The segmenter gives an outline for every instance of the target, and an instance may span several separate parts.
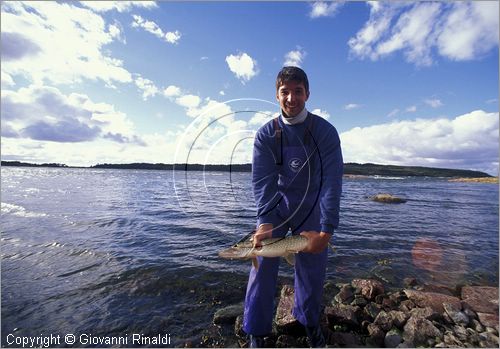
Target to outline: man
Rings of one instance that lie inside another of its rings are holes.
[[[257,230],[253,237],[254,247],[259,248],[262,240],[273,237],[284,237],[289,230],[294,234],[301,234],[308,238],[308,246],[296,255],[295,268],[295,295],[293,315],[305,327],[311,347],[325,346],[325,340],[319,325],[321,305],[327,258],[327,247],[334,230],[338,227],[343,164],[339,137],[335,128],[324,119],[307,111],[305,104],[309,97],[309,85],[306,73],[298,67],[284,67],[278,74],[276,84],[276,96],[281,108],[281,115],[260,128],[256,135],[254,145],[252,175],[253,190],[257,206]],[[250,347],[260,347],[264,345],[264,336],[272,331],[273,305],[280,259],[258,257],[258,268],[252,267],[246,293],[243,329],[250,337]]]

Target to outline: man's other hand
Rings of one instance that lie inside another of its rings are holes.
[[[320,253],[326,248],[327,248],[332,234],[324,232],[310,231],[305,231],[299,234],[308,238],[308,244],[305,249],[302,250],[302,252],[313,253]]]
[[[261,241],[267,239],[272,238],[272,236],[273,224],[267,223],[265,224],[261,224],[258,228],[255,234],[253,235],[252,239],[253,243],[253,247],[261,247]]]

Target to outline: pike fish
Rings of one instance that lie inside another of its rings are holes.
[[[258,268],[257,256],[268,257],[284,257],[289,264],[294,265],[295,258],[295,254],[302,250],[307,246],[308,242],[306,237],[299,235],[289,236],[289,237],[265,239],[261,241],[262,247],[255,248],[253,246],[251,238],[244,241],[241,241],[226,249],[219,252],[219,257],[227,259],[252,259],[252,262],[255,268]]]

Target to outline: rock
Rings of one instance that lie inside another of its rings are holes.
[[[461,297],[463,302],[464,308],[469,308],[478,313],[494,313],[498,314],[499,300],[499,294],[498,287],[474,286],[463,286],[461,293]]]
[[[336,304],[325,308],[324,312],[328,319],[328,323],[331,325],[336,325],[341,324],[346,325],[350,327],[355,327],[359,326],[358,316],[361,312],[360,307],[343,304]]]
[[[444,336],[443,342],[444,342],[446,346],[451,347],[464,347],[464,346],[461,341],[457,338],[451,333],[445,333]]]
[[[367,305],[368,303],[367,299],[361,295],[355,295],[354,299],[351,303],[352,306],[356,306],[363,307]]]
[[[424,318],[414,317],[412,316],[407,322],[404,328],[403,338],[405,341],[413,343],[415,347],[428,345],[428,340],[433,339],[437,337],[442,339],[442,334],[432,323],[432,322]]]
[[[220,309],[215,312],[213,320],[214,324],[233,324],[238,316],[243,314],[243,308],[244,306],[242,302],[241,304],[233,305]]]
[[[302,346],[299,342],[299,338],[289,335],[280,335],[277,339],[275,343],[275,347],[278,348],[295,348],[302,347]]]
[[[494,334],[498,336],[498,331],[494,328],[490,327],[486,327],[486,332],[489,332]]]
[[[334,300],[338,303],[349,304],[353,301],[354,297],[354,294],[352,289],[350,285],[346,285],[342,286],[339,292],[334,298]]]
[[[402,343],[403,339],[399,330],[392,328],[394,329],[392,329],[386,333],[384,340],[385,347],[390,348],[395,348],[400,344]]]
[[[371,302],[364,307],[363,312],[365,316],[372,320],[375,319],[378,314],[381,310],[381,308],[378,304]]]
[[[488,332],[484,332],[479,334],[479,341],[480,347],[486,348],[490,348],[494,347],[498,348],[499,346],[499,338],[493,334]]]
[[[369,337],[367,341],[371,344],[375,345],[377,347],[381,347],[384,342],[385,334],[380,327],[379,327],[373,323],[368,325],[368,331]]]
[[[454,334],[455,334],[460,341],[464,342],[466,341],[468,337],[468,333],[465,327],[457,325],[455,325],[453,329]]]
[[[385,193],[381,194],[378,194],[371,197],[369,198],[372,200],[377,202],[388,203],[404,203],[408,201],[406,200],[392,195],[390,194]]]
[[[476,313],[474,311],[467,307],[465,307],[463,311],[464,311],[464,312],[469,318],[470,319],[476,319],[478,318]]]
[[[384,311],[380,311],[379,313],[373,322],[373,324],[377,326],[385,332],[388,331],[392,328],[393,324],[393,320],[391,316],[387,313]]]
[[[426,307],[431,307],[435,311],[439,313],[443,313],[444,311],[443,303],[449,303],[454,310],[459,311],[461,310],[461,304],[460,300],[456,297],[438,293],[430,292],[424,292],[415,290],[411,290],[405,289],[404,292],[409,299],[415,304],[419,307],[425,308]]]
[[[329,338],[328,344],[342,347],[353,348],[360,347],[362,346],[362,342],[360,336],[354,333],[348,332],[332,332]]]
[[[247,335],[243,330],[243,317],[244,316],[240,315],[236,318],[234,326],[234,333],[238,338],[242,339],[246,339]]]
[[[445,313],[450,317],[454,324],[467,326],[469,323],[469,317],[463,312],[459,311],[455,311],[453,307],[449,304],[447,303],[443,303],[443,306],[445,310]]]
[[[499,318],[498,314],[480,313],[479,311],[477,314],[480,322],[483,326],[495,328],[498,332],[499,329]]]
[[[475,331],[480,332],[484,332],[485,329],[484,328],[478,320],[474,319],[471,322],[471,326]]]
[[[415,304],[410,300],[405,300],[400,303],[399,308],[402,311],[406,313],[410,312],[411,309],[415,308]]]
[[[361,294],[368,300],[374,300],[376,296],[385,292],[384,286],[380,281],[372,279],[354,279],[351,284],[355,288],[361,290]]]
[[[410,311],[410,316],[413,317],[424,318],[428,320],[435,320],[439,318],[439,313],[436,312],[436,311],[429,307],[424,307],[426,308],[415,308]]]
[[[472,343],[473,344],[477,344],[479,341],[479,336],[477,332],[473,329],[472,328],[468,328],[466,329],[467,333],[468,341]]]
[[[403,329],[409,317],[410,316],[401,311],[391,310],[388,314],[392,320],[394,326],[395,326],[400,329]]]
[[[304,332],[303,326],[295,319],[292,313],[292,310],[294,306],[294,290],[292,286],[288,285],[284,285],[281,290],[280,297],[277,308],[276,312],[275,321],[276,329],[279,334],[292,334],[297,331],[301,331]]]
[[[403,283],[406,288],[409,288],[417,285],[417,281],[416,278],[410,277],[408,277],[403,279]]]

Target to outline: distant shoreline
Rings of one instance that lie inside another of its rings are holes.
[[[495,178],[495,177],[480,171],[412,166],[402,166],[390,165],[347,163],[344,166],[344,176],[348,178],[362,178],[366,176],[401,177],[432,177],[459,178]],[[1,166],[34,167],[73,168],[106,169],[167,170],[193,171],[212,171],[235,172],[251,172],[252,164],[215,165],[211,164],[204,165],[200,164],[173,164],[153,163],[106,164],[98,164],[90,167],[78,166],[68,166],[64,164],[56,163],[50,163],[36,164],[17,161],[1,161]]]

